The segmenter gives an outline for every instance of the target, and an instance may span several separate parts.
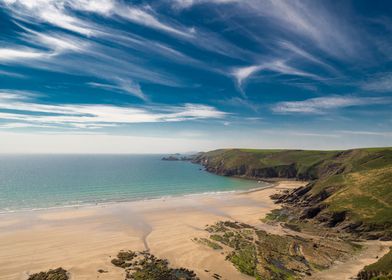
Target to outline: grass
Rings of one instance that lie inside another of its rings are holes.
[[[254,276],[257,262],[256,253],[255,247],[252,245],[248,245],[246,246],[233,252],[228,258],[239,271],[245,274],[252,276]]]
[[[288,220],[288,216],[280,211],[280,209],[275,209],[273,210],[272,210],[268,213],[267,213],[264,219],[261,220],[265,222],[271,221],[284,222],[285,222]]]
[[[217,243],[206,238],[195,238],[194,241],[200,244],[206,245],[207,246],[213,249],[214,250],[220,250],[224,248]]]
[[[320,268],[326,268],[333,264],[333,260],[339,260],[357,250],[352,244],[346,243],[336,240],[324,240],[319,241],[319,245],[315,246],[314,240],[288,235],[284,236],[272,234],[245,224],[228,221],[222,221],[210,226],[206,229],[210,234],[210,239],[231,248],[230,252],[226,257],[240,272],[259,279],[274,279],[287,280],[302,279],[303,275]]]

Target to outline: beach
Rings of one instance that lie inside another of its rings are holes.
[[[206,226],[222,220],[234,220],[264,228],[261,219],[271,210],[279,207],[268,197],[283,189],[298,187],[306,183],[295,181],[282,181],[267,188],[250,191],[192,195],[140,201],[115,203],[101,205],[44,210],[2,214],[0,220],[0,279],[27,279],[29,274],[62,266],[71,273],[71,279],[124,279],[124,270],[111,265],[111,261],[120,250],[148,250],[157,257],[168,259],[171,266],[184,267],[195,271],[201,279],[211,279],[214,273],[221,275],[223,279],[252,279],[238,272],[230,262],[226,261],[224,255],[206,246],[194,242],[193,238],[207,237],[209,233],[204,230]],[[274,228],[275,233],[282,234],[281,229]],[[101,269],[108,272],[102,273],[97,271]],[[371,256],[366,256],[370,263]]]

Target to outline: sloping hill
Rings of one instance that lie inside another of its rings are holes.
[[[218,150],[199,154],[194,158],[194,162],[202,164],[208,171],[227,176],[238,176],[257,179],[274,178],[288,178],[309,180],[310,182],[307,186],[281,195],[274,196],[277,202],[290,207],[291,219],[308,220],[330,227],[336,227],[348,232],[358,234],[366,238],[377,238],[392,239],[392,148],[375,148],[373,149],[358,149],[343,151],[314,151],[292,150],[262,150],[232,149]]]

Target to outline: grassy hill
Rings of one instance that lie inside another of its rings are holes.
[[[199,154],[194,158],[194,162],[202,164],[208,171],[227,176],[238,176],[257,179],[274,178],[288,178],[309,180],[310,182],[307,186],[276,197],[277,202],[292,207],[293,218],[310,220],[331,227],[338,227],[348,232],[359,234],[367,238],[377,238],[392,239],[392,148],[370,148],[368,149],[356,149],[344,151],[315,151],[293,150],[265,150],[243,149],[223,149]]]

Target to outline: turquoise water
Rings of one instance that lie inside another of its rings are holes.
[[[157,198],[167,196],[172,196],[201,193],[240,190],[244,190],[262,186],[256,182],[219,176],[201,170],[201,166],[189,162],[173,161],[162,161],[161,156],[153,155],[0,155],[0,212],[90,204]]]

